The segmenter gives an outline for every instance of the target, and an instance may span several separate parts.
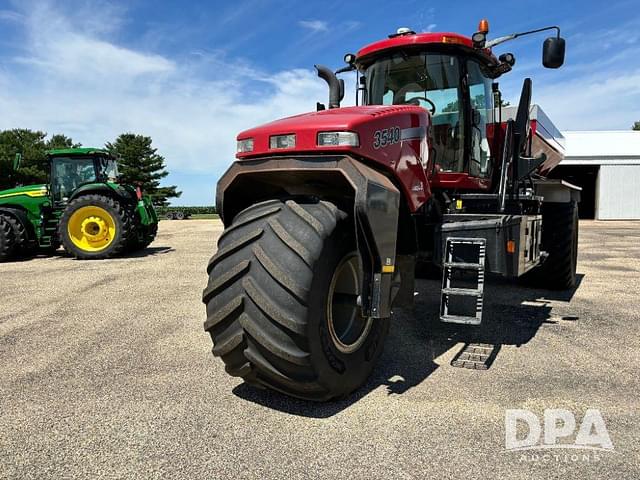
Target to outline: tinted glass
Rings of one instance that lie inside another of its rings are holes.
[[[464,116],[461,108],[460,68],[457,57],[438,53],[425,53],[412,55],[396,54],[382,58],[367,68],[364,73],[366,78],[367,92],[366,104],[373,105],[408,104],[417,104],[431,111],[435,108],[432,115],[436,170],[447,172],[461,172],[464,168]]]
[[[53,160],[53,172],[52,187],[55,200],[63,200],[71,195],[79,186],[96,181],[96,174],[93,159],[58,157]]]
[[[491,85],[491,80],[485,76],[479,64],[474,61],[467,61],[468,82],[472,112],[471,144],[469,172],[471,176],[482,177],[488,177],[490,174],[491,160],[491,153],[488,138],[488,131],[489,125],[493,123],[493,97]]]

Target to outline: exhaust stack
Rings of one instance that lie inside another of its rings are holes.
[[[329,99],[328,108],[340,108],[340,103],[344,96],[344,81],[341,79],[339,80],[333,71],[327,67],[322,65],[314,65],[317,71],[318,77],[322,78],[329,85]]]

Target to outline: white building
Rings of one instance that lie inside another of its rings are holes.
[[[580,210],[580,218],[594,218],[600,220],[629,219],[640,219],[640,131],[571,131],[563,132],[566,142],[565,158],[551,175],[562,178],[583,188]]]

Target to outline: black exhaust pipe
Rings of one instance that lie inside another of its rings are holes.
[[[329,99],[328,108],[340,108],[340,103],[344,96],[344,81],[338,79],[332,70],[325,66],[319,65],[315,65],[319,77],[323,79],[329,85]]]

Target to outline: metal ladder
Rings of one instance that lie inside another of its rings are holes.
[[[481,323],[482,318],[486,240],[482,238],[466,238],[448,237],[446,243],[443,270],[443,279],[441,293],[440,318],[442,322],[473,325],[477,325]],[[476,273],[476,288],[464,288],[452,287],[453,273],[457,271],[471,271]],[[475,302],[473,310],[469,305],[456,306],[456,297],[460,303],[460,296],[464,299],[475,296]],[[457,313],[450,313],[452,309]],[[459,310],[465,310],[462,314]]]

